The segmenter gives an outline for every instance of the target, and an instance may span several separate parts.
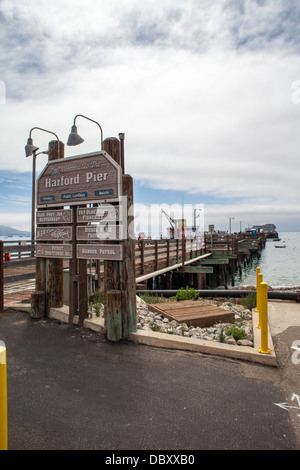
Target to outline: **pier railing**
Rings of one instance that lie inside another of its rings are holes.
[[[35,242],[32,240],[4,240],[3,243],[4,261],[8,261],[8,259],[13,260],[18,260],[26,258],[30,258],[35,256]]]
[[[137,277],[147,273],[154,272],[162,268],[196,257],[200,254],[202,247],[197,240],[181,239],[165,239],[163,240],[145,240],[135,241],[136,276]]]
[[[204,239],[204,251],[217,252],[228,254],[236,257],[240,254],[244,254],[248,252],[260,250],[259,249],[264,246],[267,236],[265,233],[259,233],[255,235],[242,233],[234,234],[229,234],[221,235],[217,233],[210,234],[206,232]]]

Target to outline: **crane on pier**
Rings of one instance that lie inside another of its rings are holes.
[[[174,238],[175,224],[175,220],[173,219],[161,208],[161,210],[168,220],[170,224],[171,228],[170,229],[170,238]]]

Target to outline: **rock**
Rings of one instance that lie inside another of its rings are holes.
[[[211,327],[210,327],[209,328],[208,327],[206,331],[208,332],[206,333],[215,333],[215,328]]]
[[[145,307],[147,306],[146,302],[137,295],[136,296],[136,305],[139,307]]]
[[[179,323],[175,320],[171,320],[161,314],[150,312],[146,304],[140,298],[141,302],[137,298],[137,329],[150,330],[160,332],[167,334],[172,334],[180,336],[190,337],[201,340],[220,342],[224,337],[226,330],[232,327],[232,323],[218,323],[209,327],[197,327],[189,326],[185,323]],[[245,338],[237,343],[232,336],[225,336],[224,343],[233,345],[248,346],[253,347],[253,333],[252,316],[250,310],[236,304],[232,307],[225,302],[223,307],[227,307],[230,311],[234,312],[237,323],[236,326],[243,329],[245,332]],[[215,302],[206,300],[208,305],[215,305]],[[220,335],[222,331],[224,335]]]
[[[225,343],[228,344],[235,345],[237,344],[235,340],[232,336],[227,337],[225,339]]]
[[[240,346],[244,346],[253,347],[253,342],[249,340],[245,339],[240,339],[242,340],[238,340],[237,343]]]

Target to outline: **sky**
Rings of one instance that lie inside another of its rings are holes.
[[[229,219],[233,232],[257,224],[274,223],[279,231],[300,231],[300,126],[300,0],[72,0],[0,0],[0,225],[8,225],[21,230],[30,230],[31,212],[32,157],[26,158],[24,151],[30,129],[37,126],[55,133],[66,144],[75,115],[82,114],[100,123],[105,137],[117,137],[120,132],[125,133],[125,171],[133,176],[137,231],[143,229],[143,217],[161,217],[161,208],[177,217],[174,205],[200,208],[198,214],[206,231],[210,223],[218,230],[229,230]],[[84,143],[77,147],[65,147],[65,158],[100,150],[100,135],[98,126],[80,117],[76,122],[79,134],[84,137]],[[35,129],[32,135],[34,143],[41,151],[47,150],[49,141],[56,137]],[[48,157],[40,153],[37,157],[37,174],[42,170]],[[166,217],[163,229],[169,224]]]

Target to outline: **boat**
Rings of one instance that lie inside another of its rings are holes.
[[[275,245],[275,248],[286,248],[286,245]]]

